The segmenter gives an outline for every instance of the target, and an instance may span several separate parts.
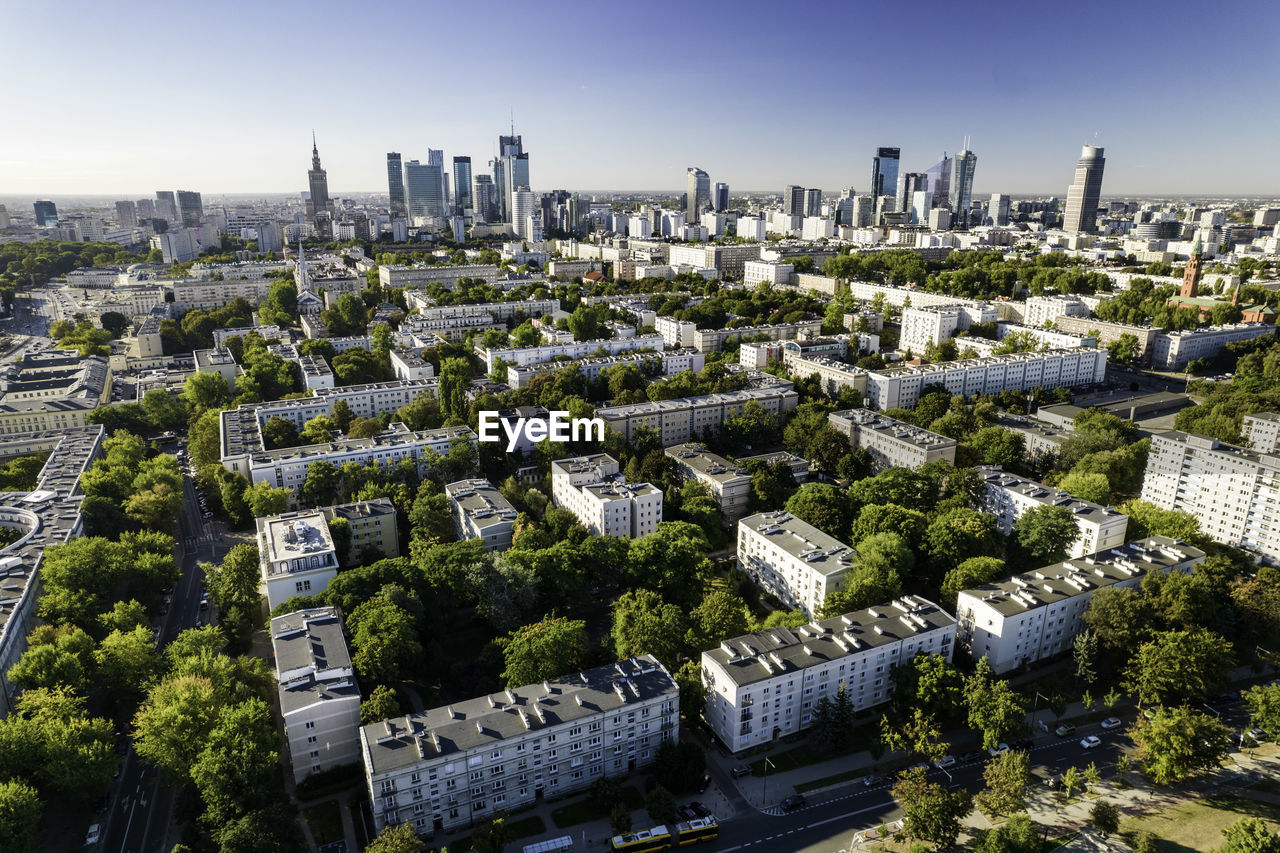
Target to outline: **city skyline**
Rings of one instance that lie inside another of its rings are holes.
[[[623,60],[592,69],[547,62],[532,75],[511,75],[509,63],[475,63],[468,44],[434,43],[442,67],[468,69],[452,86],[434,86],[372,123],[324,105],[359,102],[371,94],[364,75],[339,75],[307,111],[282,95],[247,99],[238,87],[195,89],[181,75],[160,73],[146,81],[150,104],[188,104],[204,117],[199,123],[169,120],[182,111],[125,110],[79,86],[113,33],[145,46],[149,67],[179,69],[193,45],[171,34],[189,29],[217,49],[216,62],[255,64],[278,49],[278,32],[309,45],[346,40],[348,10],[322,4],[306,16],[287,8],[255,8],[256,25],[245,29],[234,11],[211,21],[180,7],[127,20],[97,5],[68,16],[58,7],[13,7],[13,66],[42,68],[42,85],[12,92],[14,111],[40,118],[39,131],[0,139],[0,191],[7,195],[104,194],[130,198],[153,186],[192,186],[207,194],[302,192],[310,132],[314,125],[333,194],[385,191],[386,151],[425,161],[427,148],[486,164],[512,121],[538,159],[533,189],[680,191],[691,164],[735,188],[762,190],[796,184],[833,194],[850,185],[864,194],[876,147],[900,147],[902,171],[918,172],[961,147],[967,135],[980,161],[972,194],[1065,194],[1082,144],[1108,149],[1107,194],[1256,194],[1280,187],[1280,165],[1269,152],[1280,118],[1257,107],[1273,98],[1280,60],[1267,41],[1280,19],[1277,8],[1229,1],[1219,17],[1242,25],[1195,31],[1199,56],[1210,57],[1172,88],[1167,74],[1170,45],[1186,41],[1186,22],[1200,12],[1189,3],[1176,3],[1159,15],[1096,3],[1096,14],[1001,3],[957,20],[948,40],[969,45],[977,59],[958,76],[951,58],[922,51],[905,61],[885,43],[851,53],[846,38],[852,31],[888,31],[905,21],[889,9],[819,5],[777,22],[743,8],[654,6],[649,15],[679,14],[682,26],[670,40],[652,44],[643,29],[609,28],[610,54]],[[566,2],[559,13],[532,16],[518,34],[489,31],[490,56],[594,39],[604,11]],[[1041,61],[1044,33],[1083,28],[1090,21],[1082,56],[1069,81]],[[463,11],[402,6],[388,11],[403,32],[464,25]],[[631,55],[646,57],[645,98],[659,98],[662,121],[635,122]],[[810,67],[733,62],[788,42],[805,44]],[[1202,103],[1206,112],[1247,115],[1248,133],[1227,133],[1219,121],[1171,122],[1187,103]],[[715,56],[691,68],[687,59],[713,34],[737,72],[729,85]],[[779,109],[792,119],[766,135],[752,130],[751,117]],[[50,90],[62,91],[63,109],[41,109]],[[826,84],[796,86],[807,72]],[[58,62],[47,62],[50,43],[57,47]],[[272,117],[271,102],[289,119]]]

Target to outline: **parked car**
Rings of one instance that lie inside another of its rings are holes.
[[[959,758],[960,763],[967,763],[981,759],[983,754],[980,750],[973,750],[963,753]]]
[[[711,811],[699,801],[692,801],[688,806],[694,813],[696,817],[707,817],[711,815]]]
[[[996,746],[988,750],[988,754],[993,757],[1009,751],[1010,747],[1007,743],[1000,743]]]
[[[882,781],[881,777],[871,774],[870,774],[862,778],[862,781],[865,787],[870,787]]]
[[[957,760],[955,756],[949,755],[945,755],[940,759],[933,762],[935,767],[941,769],[945,769],[953,766],[957,764]]]
[[[101,825],[96,823],[90,826],[87,833],[84,847],[90,847],[96,845],[101,841]]]
[[[1071,735],[1075,732],[1076,728],[1074,724],[1067,723],[1058,726],[1055,730],[1055,734],[1059,737],[1067,737]]]
[[[1081,749],[1092,749],[1101,746],[1102,742],[1098,736],[1090,735],[1083,738],[1080,742]]]
[[[781,807],[784,812],[791,812],[806,806],[806,801],[803,795],[796,794],[787,797],[781,802]]]
[[[1118,718],[1114,717],[1109,717],[1100,723],[1101,728],[1106,730],[1121,726],[1123,722]]]
[[[749,766],[743,765],[731,769],[730,772],[731,777],[736,779],[745,777],[751,775],[752,771]]]

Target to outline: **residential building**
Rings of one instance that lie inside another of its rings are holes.
[[[1163,509],[1186,512],[1197,520],[1203,533],[1214,541],[1253,552],[1269,563],[1280,563],[1280,457],[1273,452],[1252,450],[1224,443],[1215,438],[1176,431],[1153,434],[1140,498]]]
[[[728,329],[694,329],[693,347],[704,353],[719,351],[725,343],[739,340],[744,337],[757,337],[765,334],[769,339],[777,341],[794,339],[802,335],[819,335],[821,330],[821,320]]]
[[[1161,332],[1159,328],[1148,326],[1141,326],[1124,323],[1103,321],[1095,317],[1083,316],[1060,316],[1052,320],[1057,329],[1064,332],[1097,337],[1098,347],[1104,348],[1126,335],[1132,335],[1136,340],[1136,358],[1140,361],[1148,360],[1157,337]]]
[[[998,322],[996,329],[997,341],[1003,341],[1008,335],[1016,333],[1024,338],[1029,338],[1037,342],[1043,349],[1061,349],[1085,346],[1096,347],[1098,343],[1098,336],[1065,332],[1054,329],[1009,322]],[[962,348],[966,345],[957,339],[957,344]]]
[[[1032,509],[1048,506],[1063,507],[1070,511],[1079,531],[1079,535],[1068,548],[1068,557],[1075,559],[1124,544],[1128,517],[1114,509],[1077,498],[1064,491],[1003,471],[1000,467],[982,465],[974,469],[984,482],[983,509],[995,518],[998,531],[1007,536],[1012,532],[1017,519]]]
[[[378,269],[380,285],[385,288],[398,289],[419,290],[429,283],[437,283],[444,287],[452,289],[460,278],[478,278],[488,284],[496,284],[502,273],[497,265],[474,265],[429,265],[411,266],[399,265],[380,265]]]
[[[576,366],[586,382],[593,381],[603,371],[615,365],[627,363],[636,365],[649,376],[670,376],[688,370],[699,373],[705,365],[705,354],[691,349],[656,352],[637,351],[615,355],[584,358],[569,363],[557,361],[542,362],[529,365],[508,365],[507,370],[507,384],[514,389],[526,388],[536,376]]]
[[[410,382],[421,382],[434,379],[434,367],[431,363],[424,360],[415,350],[397,348],[390,351],[389,357],[393,373],[397,379]]]
[[[1007,673],[1022,666],[1071,651],[1076,636],[1086,627],[1083,617],[1094,594],[1100,589],[1135,587],[1150,573],[1189,572],[1205,557],[1204,552],[1177,540],[1161,536],[1154,536],[1105,550],[961,592],[956,600],[960,634],[967,642],[975,661],[985,656],[996,673]]]
[[[324,513],[317,509],[292,512],[283,515],[256,518],[257,540],[263,582],[271,611],[292,597],[318,595],[337,574],[339,562]]]
[[[532,299],[517,301],[437,306],[428,301],[426,294],[419,291],[408,291],[406,296],[410,308],[418,308],[418,313],[412,316],[428,320],[476,315],[489,317],[493,322],[511,323],[517,325],[525,318],[538,318],[553,314],[560,309],[558,299]]]
[[[726,526],[733,526],[747,511],[751,488],[751,475],[746,469],[708,450],[705,445],[697,443],[688,443],[666,448],[665,453],[674,460],[684,479],[693,479],[703,484],[720,507]]]
[[[389,498],[383,497],[375,499],[359,501],[322,508],[327,523],[340,518],[347,522],[352,532],[351,542],[346,554],[338,554],[339,563],[347,564],[359,559],[364,552],[376,553],[386,557],[396,557],[400,555],[399,535],[396,508]]]
[[[894,686],[892,671],[918,654],[937,655],[950,662],[954,647],[956,620],[933,603],[918,597],[906,596],[893,602],[810,623],[795,629],[778,627],[730,639],[701,654],[702,678],[706,696],[704,718],[722,745],[732,754],[805,730],[813,721],[813,712],[822,700],[834,701],[842,689],[856,713],[890,701]]]
[[[957,442],[953,439],[867,409],[852,409],[829,413],[828,418],[829,426],[848,437],[853,450],[865,449],[871,458],[873,471],[896,467],[915,469],[932,462],[943,461],[954,464]]]
[[[645,349],[661,352],[664,347],[664,339],[657,333],[624,339],[606,339],[525,347],[485,348],[480,340],[475,341],[474,349],[478,356],[484,360],[487,371],[491,373],[496,367],[499,359],[510,364],[527,365],[550,361],[559,356],[575,359],[602,354],[616,355],[620,353]]]
[[[450,503],[455,530],[459,540],[478,539],[483,540],[486,550],[492,552],[508,550],[512,546],[513,529],[517,512],[503,494],[486,479],[478,478],[459,481],[445,485],[445,491]]]
[[[41,353],[23,355],[20,361],[0,367],[0,436],[71,429],[85,426],[90,412],[109,401],[112,371],[108,360],[100,356],[83,358],[73,351],[52,350]]]
[[[391,825],[410,822],[419,836],[452,832],[504,813],[587,789],[596,779],[620,777],[651,764],[661,743],[678,739],[679,689],[670,674],[651,656],[644,656],[365,726],[359,731],[375,833]]]
[[[760,244],[743,244],[715,245],[688,245],[674,244],[670,245],[667,263],[674,267],[687,266],[697,269],[715,268],[722,278],[741,279],[746,261],[760,259]],[[743,219],[738,220],[739,227],[738,236],[754,239],[753,235],[743,235],[742,228]]]
[[[272,618],[269,626],[277,679],[277,691],[290,764],[297,783],[314,773],[359,762],[361,758],[359,735],[361,695],[357,684],[340,614],[335,607],[323,607],[297,611]]]
[[[719,430],[725,420],[738,414],[752,403],[775,415],[794,410],[799,397],[789,382],[772,386],[668,400],[596,408],[596,414],[611,429],[631,441],[642,427],[653,429],[661,436],[663,446],[670,446],[700,439]]]
[[[1249,448],[1260,454],[1276,454],[1280,449],[1280,415],[1269,412],[1261,412],[1255,414],[1243,416],[1242,430]]]
[[[811,619],[822,611],[827,593],[841,590],[847,572],[852,568],[856,555],[853,548],[785,511],[759,513],[742,519],[738,522],[737,565],[755,580],[762,590],[775,596],[786,609],[802,609]]]
[[[674,347],[693,347],[696,326],[693,322],[680,320],[665,316],[658,316],[655,321],[655,330],[657,334],[661,335],[666,345]]]
[[[1051,294],[1053,295],[1031,296],[1027,298],[1024,309],[1023,323],[1028,326],[1037,327],[1044,327],[1049,324],[1054,324],[1061,317],[1088,317],[1091,311],[1080,297],[1073,294]]]
[[[1063,230],[1069,233],[1085,233],[1092,234],[1097,232],[1097,215],[1105,165],[1104,148],[1096,146],[1084,145],[1077,166],[1074,180],[1068,190]]]
[[[1212,358],[1221,352],[1228,343],[1250,340],[1267,335],[1275,335],[1276,327],[1269,323],[1256,322],[1204,327],[1157,333],[1151,349],[1152,366],[1161,370],[1180,370],[1193,361]]]
[[[794,377],[818,376],[823,392],[835,398],[844,390],[849,389],[864,395],[867,384],[867,371],[843,361],[831,354],[818,353],[806,353],[783,344],[781,353],[784,365]]]
[[[556,505],[573,513],[591,534],[637,539],[654,532],[662,519],[663,496],[661,490],[648,483],[627,483],[621,474],[618,461],[604,453],[553,461],[551,467],[552,497]]]
[[[783,285],[789,284],[794,270],[793,265],[775,261],[749,260],[744,263],[743,284],[749,288],[754,288],[765,282]]]
[[[950,305],[933,305],[921,307],[907,307],[902,311],[899,350],[922,354],[929,345],[937,345],[975,324],[994,322],[999,318],[996,307],[989,303],[962,303]]]
[[[228,390],[234,392],[236,381],[243,373],[243,369],[237,364],[231,351],[222,345],[211,349],[201,349],[193,351],[193,359],[196,373],[217,373],[226,381]]]

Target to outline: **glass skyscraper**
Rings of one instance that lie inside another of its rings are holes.
[[[712,208],[710,182],[708,173],[697,167],[688,167],[687,172],[687,191],[685,205],[685,215],[687,224],[698,224],[701,213]]]
[[[967,229],[970,203],[971,203],[973,177],[976,166],[976,155],[966,148],[956,155],[954,163],[954,179],[952,183],[951,203],[954,217],[953,221],[960,229]]]
[[[387,166],[388,184],[390,200],[389,209],[391,217],[403,219],[407,217],[407,210],[402,157],[399,152],[388,152],[387,157]]]
[[[900,154],[900,148],[881,147],[876,149],[876,154],[873,160],[873,167],[871,179],[871,193],[874,199],[885,195],[896,196]]]
[[[926,185],[919,188],[928,190],[932,196],[932,205],[937,206],[949,203],[953,160],[944,152],[941,159],[924,173],[926,177]]]
[[[474,209],[474,205],[472,185],[472,171],[471,158],[467,156],[454,156],[453,161],[453,174],[455,201],[456,206],[461,210]]]
[[[1104,148],[1096,146],[1084,145],[1077,165],[1074,181],[1068,190],[1065,216],[1063,226],[1064,230],[1071,233],[1096,233],[1096,221],[1105,164]]]

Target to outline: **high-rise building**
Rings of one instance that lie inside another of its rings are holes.
[[[906,212],[911,211],[915,193],[927,189],[927,176],[923,173],[904,173],[899,176],[897,186],[898,210]]]
[[[512,225],[516,236],[526,240],[533,240],[530,221],[539,213],[539,199],[537,195],[529,190],[528,186],[521,186],[516,189],[512,196]]]
[[[471,158],[467,156],[454,156],[453,161],[453,185],[456,207],[461,210],[474,209],[472,182],[472,171]]]
[[[6,207],[4,204],[0,204],[0,230],[9,228],[11,224],[11,219]]]
[[[411,221],[416,218],[444,218],[442,159],[438,158],[434,164],[429,160],[425,165],[417,160],[410,160],[404,164],[408,217]],[[441,153],[429,151],[429,155]]]
[[[858,195],[853,199],[852,216],[852,225],[856,227],[866,227],[871,225],[874,219],[875,201],[873,197],[866,195]]]
[[[711,199],[710,182],[708,173],[697,167],[688,167],[687,172],[687,189],[684,209],[687,222],[696,223],[704,211],[711,208]]]
[[[117,222],[121,228],[132,228],[137,226],[138,222],[137,211],[134,202],[130,201],[117,201],[115,205]]]
[[[821,216],[822,197],[822,193],[821,189],[815,188],[809,188],[805,190],[805,203],[803,215],[807,217],[814,217]]]
[[[388,152],[387,157],[387,168],[389,195],[390,199],[389,210],[392,218],[407,218],[407,210],[402,158],[399,152]]]
[[[178,213],[175,197],[173,191],[157,191],[156,195],[155,210],[156,216],[170,223],[176,224],[179,222]]]
[[[967,229],[968,223],[969,209],[972,197],[973,174],[976,169],[976,154],[966,148],[956,155],[954,163],[954,179],[952,183],[951,203],[954,219],[954,224],[961,229]]]
[[[144,222],[154,219],[156,215],[154,199],[146,198],[135,200],[134,203],[138,220]]]
[[[934,206],[946,206],[949,202],[953,160],[944,152],[940,160],[925,171],[926,185],[919,188],[928,190],[932,196]]]
[[[873,198],[887,195],[894,196],[896,192],[900,153],[900,148],[878,147],[873,162],[873,168],[871,178],[871,189],[870,193]]]
[[[910,207],[906,209],[910,214],[910,224],[927,225],[932,208],[932,194],[926,190],[917,190],[912,193]]]
[[[782,202],[783,212],[792,216],[799,216],[803,217],[805,214],[805,187],[794,185],[788,185],[784,191]]]
[[[1064,230],[1071,233],[1096,233],[1096,222],[1105,165],[1104,147],[1085,145],[1082,149],[1081,156],[1077,164],[1074,180],[1068,190],[1066,212],[1063,225]]]
[[[201,196],[199,192],[180,190],[176,193],[180,220],[183,227],[199,227],[203,218],[203,209]]]
[[[313,147],[312,166],[308,173],[309,196],[306,209],[307,221],[314,225],[318,236],[328,238],[332,232],[332,204],[328,191],[326,171],[322,168],[315,137],[313,132]]]
[[[1003,194],[992,194],[988,207],[987,224],[997,226],[1007,226],[1010,221],[1010,197]]]
[[[497,214],[496,221],[511,222],[512,195],[518,186],[530,187],[528,155],[523,150],[522,137],[513,133],[509,135],[499,135],[499,155],[492,163],[494,174],[494,184],[497,197]]]
[[[714,210],[717,212],[723,212],[727,210],[729,206],[729,184],[722,182],[715,183],[714,200]]]
[[[50,200],[38,200],[34,202],[34,212],[37,226],[44,227],[52,227],[58,224],[58,215],[55,203]]]
[[[474,177],[474,213],[477,220],[481,222],[490,222],[495,220],[496,212],[496,192],[493,177],[487,174],[479,174]]]

